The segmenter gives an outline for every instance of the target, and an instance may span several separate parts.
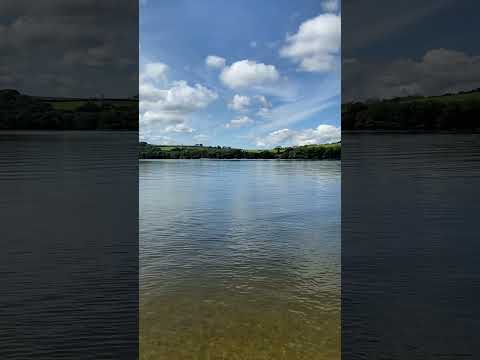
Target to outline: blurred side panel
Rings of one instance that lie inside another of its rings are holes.
[[[349,359],[477,359],[480,355],[477,335],[480,329],[480,314],[477,306],[480,295],[480,247],[478,243],[478,216],[480,169],[480,48],[475,36],[479,29],[477,17],[480,7],[476,1],[362,1],[344,0],[342,6],[342,358]]]
[[[138,1],[48,0],[36,2],[19,0],[0,3],[0,247],[0,338],[0,358],[8,359],[138,359]]]

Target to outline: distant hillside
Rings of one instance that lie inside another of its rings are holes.
[[[0,90],[0,130],[28,130],[32,129],[45,130],[104,130],[108,129],[129,130],[138,130],[138,100],[134,99],[74,99],[30,96],[21,94],[15,90]]]
[[[432,131],[447,130],[480,131],[480,88],[471,91],[445,95],[425,97],[421,96],[413,96],[379,101],[347,103],[342,105],[342,130],[415,130]]]
[[[247,150],[216,146],[200,146],[202,145],[189,146],[152,145],[141,141],[139,151],[139,158],[144,159],[199,159],[203,158],[218,159],[299,159],[310,160],[341,159],[341,143],[317,145],[309,145],[290,147],[279,147],[267,150]]]

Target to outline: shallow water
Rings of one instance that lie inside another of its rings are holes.
[[[199,160],[147,160],[140,163],[140,350],[142,359],[340,359],[340,161],[231,161]]]

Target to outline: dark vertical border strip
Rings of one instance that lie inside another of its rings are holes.
[[[138,26],[138,2],[129,0],[85,1],[48,0],[39,2],[19,0],[0,4],[0,198],[0,289],[0,358],[7,359],[134,359],[139,358],[138,339]]]
[[[477,308],[480,286],[477,210],[480,196],[478,185],[480,178],[480,140],[478,119],[480,112],[480,74],[477,67],[480,50],[473,34],[478,33],[478,1],[428,1],[362,1],[344,0],[342,8],[342,302],[342,359],[478,359],[480,354],[477,338],[480,327],[480,315]]]

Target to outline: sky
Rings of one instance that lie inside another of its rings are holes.
[[[237,2],[220,0],[140,0],[140,140],[155,144],[198,144],[247,148],[261,148],[335,142],[340,140],[340,33],[341,29],[339,3],[335,0],[318,1],[304,0],[300,1],[276,0],[260,1],[246,0]]]
[[[371,0],[342,0],[342,101],[362,100],[414,95],[438,95],[474,89],[480,87],[480,52],[478,39],[480,2],[476,0],[422,0],[385,1]]]
[[[107,97],[131,97],[138,94],[138,4],[129,0],[44,0],[40,1],[17,0],[0,2],[0,89],[15,89],[25,94],[44,96],[87,97],[103,95]]]

